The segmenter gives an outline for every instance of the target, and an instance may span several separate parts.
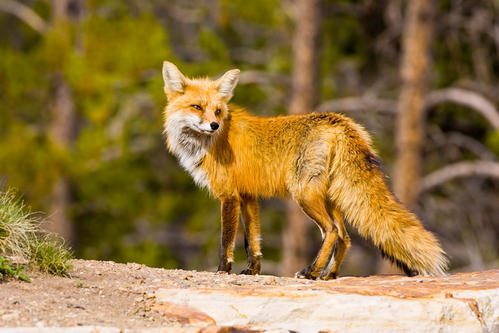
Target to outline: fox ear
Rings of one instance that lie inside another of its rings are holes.
[[[162,73],[164,81],[164,89],[165,93],[177,92],[178,93],[183,93],[187,82],[187,80],[177,67],[172,63],[164,60],[163,64]]]
[[[239,78],[240,70],[238,69],[234,69],[228,71],[220,78],[216,81],[217,88],[220,94],[221,95],[228,100],[233,96],[233,91],[238,82]]]

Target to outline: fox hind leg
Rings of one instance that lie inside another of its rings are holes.
[[[241,209],[244,223],[245,239],[245,246],[247,254],[248,264],[247,268],[242,271],[241,274],[252,275],[260,274],[261,265],[260,260],[262,256],[260,244],[261,236],[259,214],[259,207],[257,198],[250,196],[242,196]]]
[[[340,267],[349,248],[351,244],[349,236],[344,225],[344,219],[342,213],[337,209],[333,207],[333,216],[337,226],[338,230],[338,238],[335,250],[328,266],[323,272],[320,277],[321,279],[326,280],[333,278],[336,278]]]
[[[338,231],[327,211],[323,195],[319,194],[309,194],[296,199],[306,214],[317,224],[321,231],[323,238],[320,250],[318,252],[313,262],[307,267],[296,273],[296,277],[300,278],[315,279],[319,276],[327,262],[331,254],[333,247],[338,235]]]

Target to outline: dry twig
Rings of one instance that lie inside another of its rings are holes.
[[[436,105],[448,102],[454,103],[466,106],[482,114],[491,124],[495,129],[499,129],[499,113],[496,109],[493,103],[481,95],[472,91],[459,88],[447,88],[430,92],[427,96],[425,104],[425,109],[428,110],[436,106]]]
[[[456,178],[481,175],[483,176],[487,176],[499,179],[499,162],[485,161],[477,161],[475,162],[460,162],[448,165],[425,176],[422,180],[419,192],[420,196],[424,192],[428,191],[446,182]]]
[[[42,34],[48,30],[48,25],[37,13],[27,6],[17,1],[11,0],[2,0],[0,3],[0,10],[12,14],[20,19],[36,31]]]

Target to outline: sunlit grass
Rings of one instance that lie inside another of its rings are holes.
[[[22,201],[11,191],[0,192],[0,254],[12,256],[22,260],[28,260],[30,256],[30,241],[35,235],[39,221],[29,211]]]
[[[36,238],[30,247],[31,251],[31,262],[35,264],[42,272],[50,273],[51,274],[65,276],[71,267],[69,260],[73,257],[73,253],[69,249],[63,242],[49,235],[43,235]]]
[[[66,275],[70,267],[69,261],[72,257],[72,253],[68,247],[59,239],[52,235],[45,233],[40,230],[41,219],[30,212],[29,208],[11,191],[0,192],[0,259],[10,258],[9,264],[12,268],[16,264],[27,264],[35,267],[44,272],[57,275]]]

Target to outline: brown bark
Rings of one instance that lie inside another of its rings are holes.
[[[53,120],[51,125],[50,134],[52,141],[60,149],[65,150],[69,150],[74,140],[75,126],[76,121],[74,104],[71,89],[59,73],[54,74],[55,88],[54,100],[52,110]],[[45,227],[49,231],[57,234],[64,238],[68,243],[73,244],[75,240],[75,236],[73,222],[68,216],[68,212],[71,201],[71,192],[70,185],[66,177],[63,172],[55,182],[52,191],[52,196],[50,212],[50,217]]]
[[[429,52],[432,33],[433,0],[411,0],[408,4],[406,15],[407,22],[403,34],[403,52],[401,66],[401,73],[402,85],[398,105],[398,112],[396,133],[397,155],[394,176],[394,190],[399,199],[409,207],[413,207],[417,198],[421,180],[421,153],[424,136],[424,115],[425,89],[430,63],[430,57]]]
[[[289,114],[298,114],[312,111],[318,102],[319,90],[319,44],[321,25],[321,0],[298,0],[296,4],[296,22],[293,40],[293,58],[292,93],[289,108]],[[287,200],[287,222],[283,235],[281,274],[288,277],[308,265],[309,258],[308,254],[310,245],[307,235],[311,223],[298,206],[293,200]]]

